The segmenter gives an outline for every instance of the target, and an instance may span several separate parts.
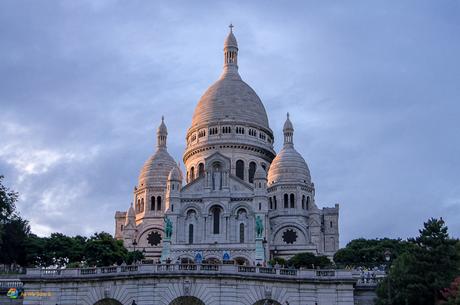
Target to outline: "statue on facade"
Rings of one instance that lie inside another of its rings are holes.
[[[167,239],[170,239],[172,235],[173,226],[171,221],[167,216],[164,218],[165,226],[165,235]]]
[[[256,218],[256,237],[261,237],[263,236],[263,232],[264,228],[263,225],[262,220],[259,215]]]

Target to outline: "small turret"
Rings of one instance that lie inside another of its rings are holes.
[[[167,128],[164,122],[164,116],[162,116],[162,121],[160,125],[157,130],[157,145],[158,149],[166,149],[167,135],[168,135]]]

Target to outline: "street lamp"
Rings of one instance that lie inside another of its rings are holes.
[[[391,252],[387,249],[384,253],[384,256],[387,263],[387,277],[388,295],[388,303],[391,304],[391,290],[390,285],[389,272],[391,256]]]
[[[136,247],[138,243],[136,241],[135,239],[132,244],[133,246],[134,251],[133,249],[134,259],[134,263],[135,265],[137,261],[136,254]]]

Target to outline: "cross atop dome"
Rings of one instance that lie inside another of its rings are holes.
[[[231,23],[230,22],[229,29],[230,27],[230,32],[234,32],[232,31],[234,26],[232,23]]]

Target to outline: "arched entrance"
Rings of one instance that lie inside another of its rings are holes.
[[[98,301],[93,305],[123,305],[122,303],[114,299],[109,298],[105,298],[103,299]]]
[[[181,296],[183,297],[179,297],[173,300],[169,305],[205,305],[204,302],[197,298],[192,296]]]
[[[261,300],[260,300],[253,304],[254,305],[280,305],[282,304],[274,300],[270,299],[263,299]]]
[[[246,266],[250,266],[250,264],[248,260],[246,258],[242,257],[237,257],[235,258],[234,259],[234,260],[238,266],[239,265]]]

